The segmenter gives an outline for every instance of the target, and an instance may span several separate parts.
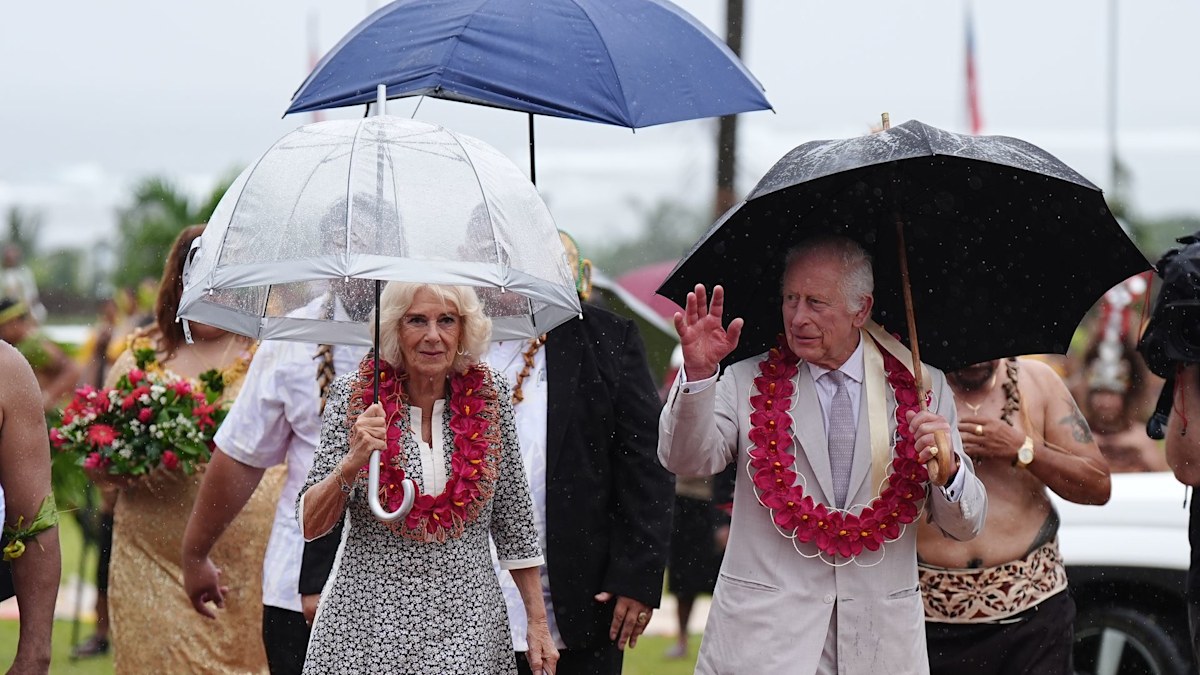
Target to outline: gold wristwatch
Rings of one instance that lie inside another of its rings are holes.
[[[1024,443],[1018,449],[1014,465],[1019,468],[1027,468],[1033,462],[1035,454],[1034,451],[1034,441],[1031,436],[1026,436]]]

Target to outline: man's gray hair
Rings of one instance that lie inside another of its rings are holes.
[[[785,255],[784,263],[784,276],[797,260],[816,255],[828,256],[841,261],[846,271],[840,282],[842,293],[848,309],[852,312],[857,312],[863,307],[866,297],[873,293],[873,270],[871,256],[859,243],[845,236],[828,234],[819,235],[806,239],[790,248]]]

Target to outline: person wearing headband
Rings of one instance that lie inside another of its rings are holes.
[[[11,298],[0,298],[0,339],[14,346],[26,359],[35,372],[40,389],[43,410],[47,412],[54,410],[62,400],[74,390],[81,374],[81,368],[55,343],[39,331],[27,305],[22,301]]]

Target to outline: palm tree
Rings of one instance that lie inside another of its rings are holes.
[[[43,214],[38,211],[26,209],[16,205],[9,207],[7,214],[7,234],[5,238],[5,243],[16,245],[21,253],[22,260],[28,261],[35,253],[37,242],[37,236],[43,222]]]
[[[118,240],[114,282],[117,287],[134,287],[146,278],[156,279],[161,275],[163,264],[176,237],[181,230],[191,225],[206,222],[232,181],[230,176],[221,181],[210,194],[199,200],[193,201],[166,178],[156,176],[145,179],[135,186],[130,206],[118,212]]]

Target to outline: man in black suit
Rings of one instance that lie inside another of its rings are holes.
[[[660,601],[671,528],[674,479],[657,461],[657,420],[661,404],[635,323],[597,306],[585,304],[582,318],[569,321],[535,340],[496,343],[486,358],[493,367],[505,373],[513,387],[518,433],[547,565],[542,568],[543,589],[552,635],[561,654],[556,674],[620,675],[625,645],[634,646]],[[523,657],[525,620],[519,596],[501,573],[520,673],[531,673]],[[590,262],[580,259],[575,243],[565,233],[562,239],[577,273],[577,289],[585,300],[590,289]],[[324,577],[307,569],[301,575],[301,593],[319,592]],[[306,545],[305,566],[327,568],[331,554],[313,555],[319,540]],[[324,548],[336,548],[337,536],[326,535]]]

